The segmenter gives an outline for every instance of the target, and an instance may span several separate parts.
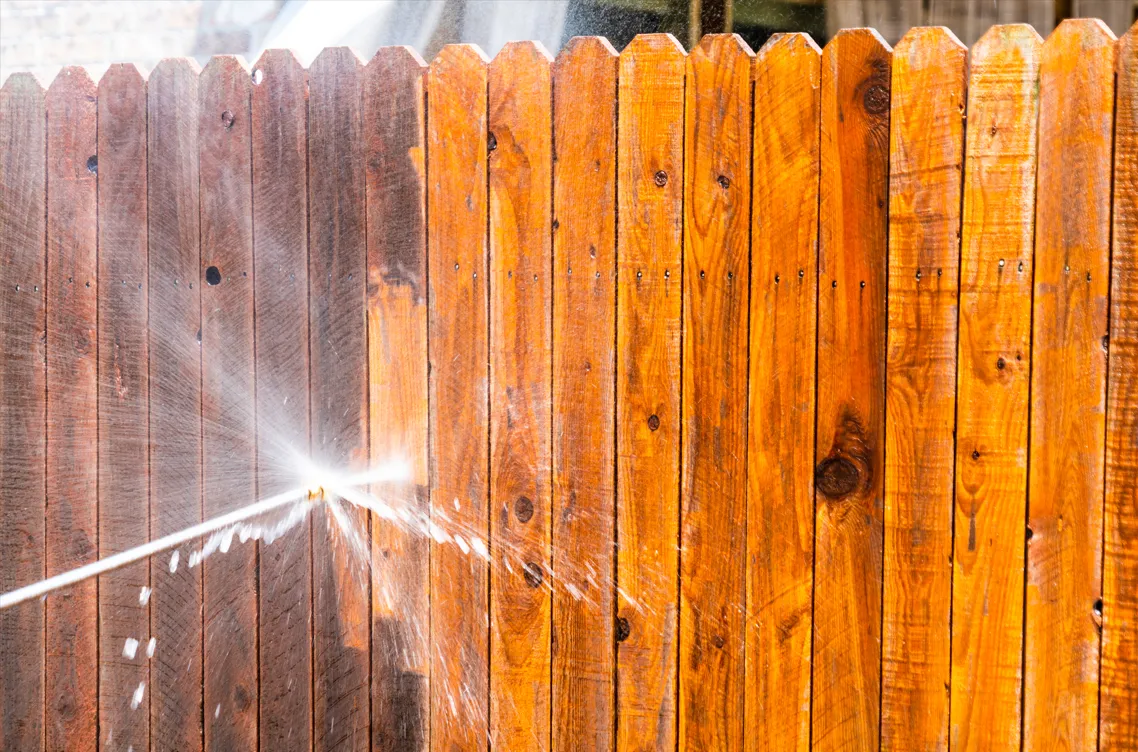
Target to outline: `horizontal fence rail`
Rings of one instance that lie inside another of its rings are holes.
[[[641,35],[619,54],[603,38],[573,38],[555,59],[534,42],[509,43],[492,61],[473,45],[446,46],[429,66],[408,48],[383,48],[366,64],[347,48],[326,48],[306,71],[288,51],[269,50],[250,68],[238,57],[163,60],[148,76],[116,64],[95,84],[80,67],[65,68],[46,90],[31,75],[13,74],[0,89],[0,586],[4,594],[223,516],[257,499],[306,497],[302,510],[174,554],[150,557],[0,612],[0,750],[580,750],[1130,750],[1138,745],[1138,26],[1118,40],[1097,20],[1064,21],[1044,42],[1029,25],[994,26],[969,51],[944,27],[913,28],[893,50],[871,29],[842,30],[821,50],[804,34],[776,35],[755,54],[735,35],[709,35],[689,54],[669,35]],[[373,469],[393,457],[405,462],[409,482],[388,484]],[[310,466],[340,472],[306,483]]]

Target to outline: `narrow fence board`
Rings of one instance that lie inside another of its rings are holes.
[[[603,37],[580,37],[569,40],[554,64],[553,97],[554,170],[552,455],[553,459],[552,537],[553,552],[552,749],[565,752],[583,747],[610,751],[614,744],[615,696],[614,583],[615,488],[615,258],[616,247],[617,53]]]
[[[876,749],[879,735],[883,518],[887,225],[891,51],[875,31],[864,29],[841,31],[823,51],[817,383],[816,492],[816,549],[813,669],[813,747],[817,750]]]
[[[203,515],[209,519],[235,510],[255,499],[255,424],[253,300],[253,240],[250,106],[252,82],[243,60],[232,56],[217,56],[206,65],[200,78],[199,145],[201,224],[201,269],[197,276],[201,299],[201,319]],[[255,749],[257,744],[258,695],[257,676],[257,618],[256,543],[238,543],[229,550],[203,561],[205,746],[211,749]]]
[[[1115,104],[1113,236],[1105,476],[1106,488],[1103,585],[1103,616],[1099,748],[1103,750],[1138,748],[1138,551],[1134,543],[1138,538],[1138,447],[1132,439],[1138,432],[1138,311],[1138,95],[1138,26],[1134,26],[1119,40],[1116,50],[1117,90]]]
[[[551,488],[550,481],[552,262],[551,236],[552,178],[552,90],[551,57],[537,42],[508,43],[491,62],[489,75],[490,339],[490,490],[491,548],[496,558],[491,574],[490,720],[492,748],[548,750],[550,741]]]
[[[685,101],[682,420],[679,723],[680,745],[692,749],[741,749],[744,735],[745,604],[748,334],[751,179],[751,98],[753,53],[737,34],[708,34],[687,58]]]
[[[173,59],[160,62],[148,79],[147,97],[148,278],[150,481],[151,538],[172,534],[202,520],[200,287],[199,164],[199,66],[192,59]],[[203,748],[202,571],[185,565],[170,573],[162,556],[152,562],[150,637],[156,640],[148,693],[151,722],[150,742],[154,749],[187,752]]]
[[[958,283],[967,49],[943,26],[910,29],[894,49],[891,91],[890,197],[889,201],[888,326],[886,400],[884,590],[882,641],[882,748],[948,750],[949,718],[954,458]]]
[[[0,88],[0,275],[0,392],[3,396],[0,419],[0,528],[6,532],[0,552],[0,593],[41,580],[45,570],[45,458],[46,306],[45,295],[46,136],[45,91],[31,74],[14,74]],[[31,750],[44,749],[44,718],[45,608],[42,602],[30,601],[0,613],[0,748]]]
[[[462,536],[472,552],[465,553],[456,545],[436,541],[431,548],[431,749],[439,750],[488,748],[489,618],[487,560],[481,556],[489,537],[488,475],[489,469],[489,359],[487,115],[488,62],[477,46],[455,45],[445,47],[431,64],[427,77],[429,321],[430,381],[431,524]]]
[[[747,532],[746,750],[754,752],[810,749],[811,647],[814,550],[814,432],[821,51],[807,34],[786,34],[773,37],[757,54],[754,91],[752,241],[751,254]]]
[[[288,51],[267,50],[255,64],[251,111],[255,350],[257,437],[257,498],[269,497],[295,487],[298,473],[296,457],[305,453],[309,443],[308,297],[306,71]],[[310,750],[312,745],[312,639],[311,522],[307,519],[281,541],[260,547],[259,606],[259,737],[261,750]]]
[[[133,65],[115,64],[108,69],[98,86],[98,336],[99,554],[101,558],[147,542],[149,535],[148,496],[149,471],[148,464],[148,322],[147,83]],[[100,745],[148,749],[149,721],[146,709],[149,677],[148,663],[123,657],[125,639],[141,639],[149,633],[149,605],[140,605],[140,590],[151,585],[148,562],[139,562],[99,577],[99,713]],[[163,557],[153,562],[156,568],[167,564]]]
[[[618,170],[617,393],[617,748],[622,749],[668,749],[676,746],[676,704],[678,657],[678,575],[682,289],[683,168],[685,54],[676,39],[668,34],[638,35],[620,55],[619,87]]]
[[[1098,21],[1064,21],[1042,46],[1035,248],[1028,518],[1031,537],[1028,544],[1025,646],[1024,749],[1088,749],[1096,747],[1100,645],[1105,386],[1108,282],[1114,63],[1114,36]]]
[[[1032,282],[1040,38],[1029,25],[1011,25],[992,28],[971,50],[960,272],[956,466],[952,600],[952,659],[950,740],[953,750],[1019,750],[1021,725],[1022,643]]]
[[[410,464],[412,484],[399,487],[401,495],[388,501],[424,520],[429,514],[428,401],[427,353],[424,62],[408,47],[384,47],[369,62],[364,73],[364,128],[366,143],[368,279],[370,450],[373,465],[398,457]],[[430,633],[429,538],[373,516],[372,551],[372,743],[374,750],[424,750],[429,742],[429,641]]]
[[[326,48],[309,67],[309,258],[311,457],[318,466],[359,472],[368,466],[368,409],[365,174],[361,103],[362,63],[349,48]],[[368,515],[355,508],[341,507],[342,516],[326,507],[316,510],[313,519],[314,654],[314,741],[316,750],[366,750],[369,745],[370,610],[368,576]]]
[[[50,85],[46,98],[48,171],[46,289],[47,301],[47,460],[46,576],[52,576],[97,560],[97,328],[96,314],[97,212],[96,175],[87,163],[96,152],[96,86],[82,67],[65,67]],[[45,749],[91,752],[97,749],[97,708],[98,612],[95,580],[74,585],[67,598],[48,598],[46,605]]]

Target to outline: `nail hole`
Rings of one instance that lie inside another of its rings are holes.
[[[998,266],[1002,269],[1005,265],[1005,259],[999,259]]]
[[[1101,617],[1103,610],[1103,602],[1101,598],[1094,601],[1093,606],[1093,610],[1096,616]]]
[[[1101,342],[1102,348],[1104,352],[1108,351],[1109,345],[1109,335],[1102,335]]]
[[[651,431],[656,431],[660,426],[660,421],[659,417],[655,413],[648,418],[647,422],[648,426]]]
[[[866,287],[866,283],[863,279],[863,281],[861,281],[859,285],[861,289],[864,289]]]
[[[666,185],[668,181],[668,176],[666,172],[662,170],[655,172],[654,181],[657,186],[662,187]]]
[[[254,85],[260,85],[263,80],[263,71],[258,68],[252,71],[252,81]]]
[[[980,457],[980,452],[977,450],[973,450],[972,455],[971,455],[973,460],[978,460]]]
[[[491,132],[488,135],[488,151],[492,152],[496,150],[498,145],[497,140],[495,134]]]
[[[1002,357],[997,359],[996,366],[998,370],[1004,370],[1005,366],[1005,361]]]
[[[1026,540],[1030,541],[1033,537],[1034,533],[1032,527],[1027,527],[1025,531],[1025,536]]]
[[[93,156],[89,156],[86,162],[86,167],[89,172],[93,174],[97,174],[98,164],[98,159],[96,155],[91,155]]]
[[[211,266],[206,269],[205,280],[209,286],[215,286],[221,283],[222,279],[218,267],[214,266]]]
[[[720,175],[717,180],[718,185],[725,190],[730,187],[730,180],[726,176]]]
[[[221,115],[221,121],[226,130],[228,130],[232,128],[235,122],[235,115],[229,110],[225,110]]]
[[[836,288],[838,285],[837,281],[835,279],[833,282],[832,280],[831,286],[832,288]]]
[[[702,279],[706,278],[705,277],[705,271],[701,270],[699,274],[699,277]]]
[[[800,269],[799,271],[798,269],[798,276],[800,279],[804,277],[804,270]]]

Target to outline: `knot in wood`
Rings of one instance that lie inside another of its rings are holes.
[[[869,114],[876,115],[881,115],[888,111],[890,104],[890,96],[889,91],[882,85],[876,84],[869,87],[865,92],[863,96],[863,104],[865,109]]]
[[[630,635],[630,624],[627,618],[623,617],[618,617],[616,625],[616,634],[615,634],[617,642],[624,642]]]
[[[855,492],[860,484],[860,473],[856,465],[847,458],[839,456],[826,459],[817,466],[815,473],[815,485],[819,492],[828,499],[835,500],[843,498]]]
[[[516,501],[514,507],[515,514],[518,520],[523,523],[527,522],[532,518],[534,510],[532,500],[525,496],[521,496]]]
[[[524,577],[526,582],[529,587],[534,588],[540,587],[543,581],[543,570],[539,564],[532,562],[527,562],[524,567]]]

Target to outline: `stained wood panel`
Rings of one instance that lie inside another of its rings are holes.
[[[47,308],[47,460],[46,575],[51,576],[97,559],[97,389],[96,267],[97,227],[96,164],[87,165],[96,152],[96,85],[82,67],[65,67],[49,87],[46,100],[48,173],[46,286]],[[93,579],[75,586],[67,598],[48,598],[46,605],[46,671],[44,719],[46,748],[85,752],[97,749],[97,710],[98,610],[96,584]]]
[[[887,233],[891,50],[872,29],[840,31],[823,50],[817,379],[816,494],[813,745],[817,751],[876,748],[879,732],[882,581]]]
[[[807,34],[775,35],[757,54],[755,73],[752,186],[747,504],[746,748],[751,751],[809,750],[814,548],[814,432],[821,51]]]
[[[46,172],[45,91],[31,74],[14,74],[0,88],[0,268],[3,277],[0,294],[0,387],[3,398],[0,420],[0,525],[6,531],[0,551],[0,590],[6,592],[44,577],[46,486],[44,461],[46,354],[45,256]],[[45,607],[34,600],[0,612],[0,704],[4,709],[0,723],[0,747],[33,750],[44,748],[44,709]]]
[[[1021,729],[1023,600],[1024,581],[1033,254],[1040,37],[1027,25],[993,27],[971,50],[969,79],[960,272],[956,466],[953,563],[952,623],[951,744],[954,750],[1019,750]]]
[[[894,49],[891,90],[888,323],[886,405],[885,527],[882,656],[882,747],[948,750],[949,717],[954,461],[958,278],[964,138],[966,48],[944,27],[910,29]]]
[[[1101,613],[1102,526],[1106,355],[1101,342],[1107,333],[1114,44],[1113,35],[1098,21],[1065,21],[1042,46],[1035,246],[1028,521],[1031,534],[1027,551],[1025,633],[1024,747],[1039,750],[1091,748],[1096,744]]]
[[[487,560],[478,554],[489,539],[489,348],[487,116],[488,60],[476,46],[446,46],[431,64],[427,77],[429,325],[430,381],[431,521],[440,528],[461,534],[473,553],[465,553],[456,545],[436,541],[431,548],[431,749],[486,749],[489,735],[489,617]]]
[[[1115,103],[1113,228],[1105,476],[1103,599],[1099,749],[1122,749],[1138,746],[1138,553],[1133,542],[1138,539],[1138,450],[1131,438],[1138,433],[1138,296],[1138,154],[1138,27],[1133,27],[1116,44],[1117,89]]]
[[[216,56],[202,70],[200,86],[199,145],[201,224],[201,269],[198,274],[201,305],[203,515],[210,519],[248,504],[255,494],[255,416],[253,318],[253,237],[250,105],[251,76],[242,59],[232,56]],[[203,561],[205,745],[211,749],[255,748],[257,741],[257,615],[256,544],[236,542],[227,552]]]
[[[673,748],[677,739],[678,581],[681,355],[685,55],[673,36],[639,34],[621,53],[619,75],[617,281],[617,625],[617,748],[624,749]]]
[[[98,336],[99,368],[98,440],[99,556],[103,557],[145,543],[149,536],[148,493],[148,398],[148,281],[147,84],[134,65],[112,64],[98,86]],[[140,605],[140,590],[150,585],[149,562],[139,562],[99,577],[99,716],[100,744],[148,748],[149,665],[122,655],[126,638],[143,639],[149,631],[149,605]],[[141,686],[140,700],[133,701]]]
[[[580,748],[611,749],[614,743],[615,699],[615,603],[614,599],[615,467],[616,175],[618,54],[603,37],[577,37],[568,42],[553,67],[554,207],[553,253],[552,514],[553,575],[556,583],[552,596],[552,749],[569,750]]]
[[[201,316],[199,185],[199,66],[190,59],[163,60],[149,75],[147,120],[148,256],[149,398],[151,535],[158,538],[202,521]],[[162,557],[153,565],[150,635],[156,640],[149,691],[152,747],[161,750],[194,750],[203,748],[202,571],[186,566],[169,572]]]
[[[257,433],[257,497],[262,498],[286,491],[299,483],[297,457],[305,453],[309,443],[309,338],[308,333],[307,72],[288,51],[266,50],[254,66],[251,111],[255,356]],[[259,736],[261,749],[310,750],[312,745],[312,529],[309,518],[275,545],[261,545],[259,560]]]

